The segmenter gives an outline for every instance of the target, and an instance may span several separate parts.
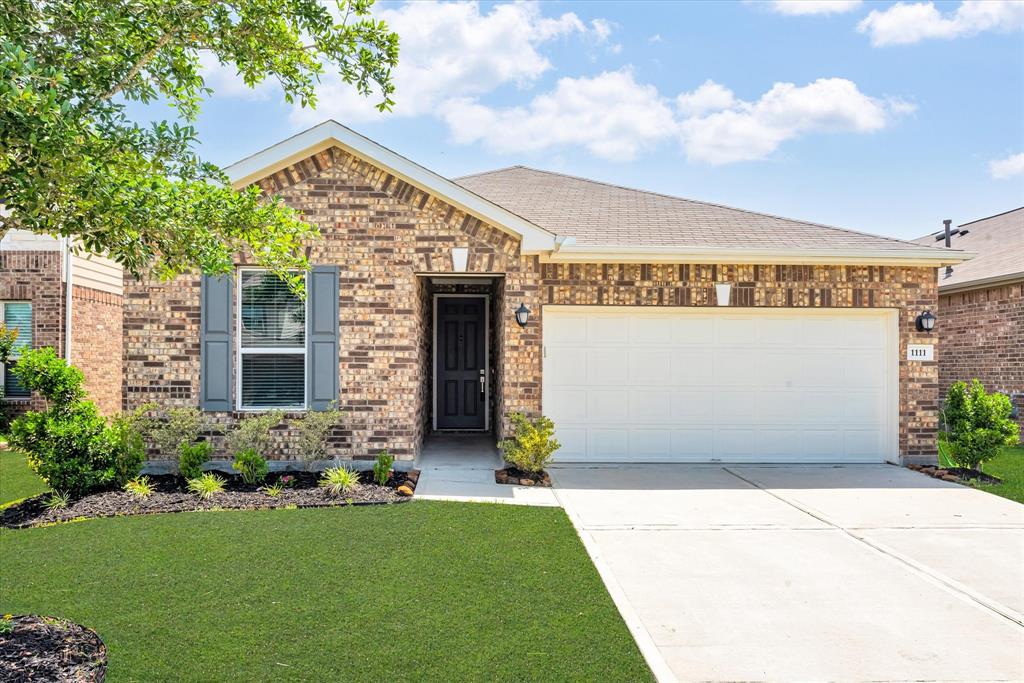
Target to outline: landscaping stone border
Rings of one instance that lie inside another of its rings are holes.
[[[513,467],[507,467],[507,468],[495,470],[495,482],[499,484],[528,486],[551,487],[551,480],[549,475],[545,470],[538,473],[525,472]]]
[[[977,470],[962,468],[943,468],[931,465],[908,464],[906,468],[946,481],[965,485],[972,480],[978,480],[986,484],[998,484],[1003,481],[998,478]]]

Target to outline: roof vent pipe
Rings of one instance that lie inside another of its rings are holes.
[[[944,233],[945,247],[950,249],[951,245],[951,239],[952,235],[951,228],[951,219],[947,219],[943,221],[944,229]]]

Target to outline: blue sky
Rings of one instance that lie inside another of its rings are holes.
[[[379,115],[327,78],[317,112],[301,112],[283,102],[273,85],[248,92],[228,69],[210,63],[206,78],[218,93],[208,101],[197,124],[206,158],[227,165],[330,116],[443,175],[456,176],[518,163],[666,193],[909,239],[938,228],[945,217],[961,223],[1024,205],[1024,3],[863,3],[838,1],[803,5],[745,2],[472,4],[462,5],[384,3],[375,10],[398,30],[403,44],[394,114]]]

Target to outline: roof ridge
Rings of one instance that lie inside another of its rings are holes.
[[[975,219],[959,225],[956,227],[961,227],[982,221],[990,220],[990,219],[1009,214],[1013,213],[1017,211],[1024,210],[1024,206],[1019,207],[1000,212],[986,217]]]
[[[465,178],[492,174],[519,168],[533,172],[562,177],[589,183],[681,201],[735,211],[747,214],[803,224],[815,227],[884,240],[900,244],[918,247],[923,246],[907,240],[835,226],[745,209],[724,204],[704,201],[633,187],[583,177],[570,174],[531,167],[520,164],[464,177]]]
[[[537,170],[518,164],[508,166],[481,172],[468,174],[451,178],[452,181],[456,181],[471,178],[494,174],[520,168],[528,170]]]

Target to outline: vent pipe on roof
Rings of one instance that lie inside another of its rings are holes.
[[[943,221],[944,229],[944,233],[945,247],[950,249],[951,245],[951,239],[952,235],[951,228],[951,219],[947,219]]]

